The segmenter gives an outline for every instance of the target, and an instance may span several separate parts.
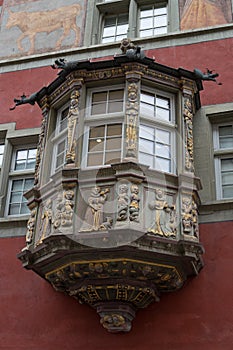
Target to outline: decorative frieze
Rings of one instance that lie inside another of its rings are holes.
[[[192,97],[187,95],[184,98],[183,116],[184,118],[184,125],[185,131],[184,129],[185,139],[184,138],[185,145],[185,166],[186,170],[190,171],[194,171],[193,154],[193,114]]]

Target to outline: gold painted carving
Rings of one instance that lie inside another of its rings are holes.
[[[130,189],[131,191],[129,209],[129,215],[130,221],[134,221],[138,222],[139,216],[139,205],[140,199],[138,193],[139,195],[139,189],[138,185],[134,184],[132,184]]]
[[[46,202],[42,212],[40,225],[39,229],[40,235],[39,239],[36,244],[37,245],[38,245],[42,243],[44,238],[50,235],[51,231],[52,221],[52,214],[53,216],[52,209],[52,200],[50,199],[49,198]]]
[[[151,210],[155,210],[155,217],[153,225],[148,229],[148,233],[152,233],[163,237],[176,237],[176,230],[175,209],[175,205],[169,205],[167,201],[166,200],[164,191],[161,189],[157,189],[155,192],[155,201],[154,201],[148,205]]]
[[[35,42],[36,34],[44,32],[49,33],[62,28],[63,33],[58,40],[56,44],[55,49],[60,49],[62,42],[69,34],[73,30],[75,34],[75,39],[74,46],[78,46],[80,41],[80,29],[76,23],[76,17],[80,15],[81,7],[78,3],[73,5],[61,7],[53,10],[48,11],[32,12],[12,12],[9,8],[8,11],[9,14],[8,21],[6,24],[6,28],[9,29],[13,27],[18,27],[22,33],[17,40],[17,46],[20,51],[25,51],[22,45],[22,41],[24,38],[28,38],[30,42],[30,49],[27,54],[32,54],[35,50]]]
[[[99,187],[97,186],[92,189],[92,190],[90,195],[88,199],[88,207],[87,207],[85,216],[84,223],[80,231],[83,232],[97,231],[102,230],[106,230],[111,227],[112,221],[111,217],[106,218],[105,222],[103,216],[104,214],[103,209],[105,201],[106,201],[107,197],[107,193],[109,192],[109,188],[103,190]]]
[[[135,158],[137,157],[137,129],[139,104],[138,101],[138,85],[134,82],[130,82],[128,86],[128,97],[126,105],[126,124],[127,122],[126,131],[126,157],[130,157]]]
[[[74,163],[76,154],[75,155],[76,141],[76,130],[77,120],[79,116],[79,103],[80,91],[76,90],[71,93],[71,100],[68,115],[68,150],[66,156],[66,162],[69,163]]]
[[[118,193],[117,208],[117,221],[126,221],[128,217],[129,200],[128,191],[128,186],[125,184],[121,184],[119,187]]]
[[[183,110],[185,129],[185,168],[190,171],[194,171],[193,158],[193,113],[192,102],[191,97],[185,97],[184,100],[184,112]]]

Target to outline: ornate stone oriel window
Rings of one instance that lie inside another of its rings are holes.
[[[107,61],[74,61],[56,60],[55,67],[62,70],[57,80],[36,93],[38,103],[42,110],[43,118],[36,161],[35,185],[26,194],[31,212],[27,227],[26,246],[18,256],[26,268],[33,270],[48,281],[58,291],[62,291],[97,310],[104,328],[111,332],[129,331],[137,309],[147,307],[152,301],[158,301],[163,292],[178,291],[189,277],[198,274],[203,265],[202,258],[203,248],[199,241],[198,210],[200,181],[195,175],[192,128],[196,110],[200,107],[199,92],[202,88],[201,79],[193,72],[163,66],[148,58],[128,39],[121,42],[122,53]],[[48,166],[51,162],[51,149],[55,150],[54,172],[48,173]],[[55,146],[67,138],[67,143],[59,154]]]
[[[217,199],[226,199],[233,198],[233,124],[230,122],[226,123],[214,125],[214,149],[215,163],[216,181]]]

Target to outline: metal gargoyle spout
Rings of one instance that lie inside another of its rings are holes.
[[[50,66],[54,69],[61,69],[63,71],[69,72],[77,68],[78,64],[78,62],[76,61],[68,61],[63,58],[60,58],[54,61],[56,62],[52,65]],[[59,74],[62,72],[57,73]]]
[[[206,72],[202,72],[200,69],[196,68],[194,70],[195,75],[199,78],[204,81],[213,81],[217,83],[218,85],[222,85],[222,83],[218,83],[216,79],[219,75],[218,73],[213,73],[213,70],[209,70],[208,67]]]
[[[38,92],[36,92],[32,94],[28,97],[24,94],[22,95],[20,99],[14,98],[15,106],[10,108],[10,110],[14,110],[17,106],[24,104],[29,104],[33,105],[37,102]]]

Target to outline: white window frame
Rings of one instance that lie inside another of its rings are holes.
[[[13,182],[16,180],[23,180],[30,179],[34,182],[34,176],[35,168],[21,169],[15,169],[16,160],[17,160],[16,156],[18,151],[23,150],[37,149],[36,145],[34,144],[24,144],[26,145],[21,145],[15,146],[13,152],[11,162],[11,166],[9,175],[8,190],[6,203],[5,210],[5,216],[8,217],[17,217],[28,216],[30,212],[28,208],[28,213],[9,214],[10,209],[11,200],[12,188]],[[21,209],[21,206],[23,202],[19,202]],[[35,159],[36,161],[36,156]]]
[[[229,122],[227,122],[216,124],[213,125],[213,133],[214,155],[215,174],[216,190],[216,199],[219,200],[232,200],[233,196],[231,197],[224,197],[223,192],[222,175],[221,177],[222,172],[221,165],[221,160],[232,158],[233,160],[233,147],[225,148],[220,148],[219,135],[219,127],[231,125],[233,129],[233,120],[229,120]],[[233,180],[232,183],[233,185]]]
[[[129,28],[129,16],[127,13],[123,12],[124,13],[118,13],[110,15],[104,15],[103,18],[102,28],[101,35],[101,43],[104,44],[116,42],[120,42],[123,39],[127,37],[128,30]],[[107,27],[105,24],[107,18],[114,18],[115,20],[115,25],[111,27],[113,27],[115,28],[114,35],[108,36],[104,36],[104,31]],[[121,17],[126,16],[128,15],[127,29],[126,32],[119,34],[118,35],[119,24],[118,24],[120,15]],[[113,38],[113,40],[105,41],[106,40],[103,40],[108,38]]]
[[[138,5],[138,11],[137,30],[137,36],[141,38],[141,39],[156,36],[160,36],[168,33],[168,23],[169,25],[168,18],[168,2],[166,1],[164,1],[156,3],[152,1],[150,2],[147,3],[149,4]],[[151,35],[149,35],[141,36],[140,33],[146,31],[141,29],[141,11],[147,8],[151,8],[153,12],[152,20],[153,22],[153,26],[148,28],[147,31],[148,29],[152,30],[153,34]],[[156,17],[160,17],[158,15],[156,16],[155,17],[154,13],[156,9],[160,9],[162,8],[166,8],[166,26],[156,26],[155,19],[156,21]],[[156,33],[156,30],[160,28],[164,28],[165,27],[166,29],[167,30],[161,33]]]
[[[68,142],[67,137],[68,139],[68,120],[66,117],[67,121],[67,125],[62,131],[58,130],[60,129],[62,113],[70,107],[70,103],[69,102],[67,103],[57,110],[55,124],[54,135],[51,140],[52,144],[52,156],[51,171],[51,175],[58,171],[64,166]],[[56,167],[57,160],[58,156],[58,147],[63,141],[65,142],[64,157],[63,162],[60,166]]]
[[[151,116],[151,113],[147,113],[140,107],[140,121],[139,126],[147,126],[151,128],[171,133],[170,134],[170,149],[171,153],[170,162],[170,171],[167,173],[173,174],[177,174],[176,158],[177,160],[176,151],[176,127],[177,129],[176,120],[175,99],[175,95],[171,93],[156,89],[152,89],[144,86],[141,87],[141,92],[152,94],[155,96],[164,97],[165,99],[169,99],[170,103],[170,116],[171,120],[168,122],[162,119],[156,118],[156,115]],[[144,153],[140,151],[140,136],[139,139],[139,143],[138,147],[139,151],[139,158],[141,153]],[[152,168],[151,169],[160,171],[161,172],[167,172],[160,169]],[[154,140],[154,148],[155,146],[156,140]],[[156,155],[153,156],[156,158]],[[155,158],[154,163],[155,165]],[[169,158],[164,158],[167,159]]]
[[[83,148],[82,155],[81,168],[85,168],[90,169],[102,167],[109,167],[109,164],[102,164],[94,166],[87,166],[88,157],[88,153],[89,137],[90,128],[95,127],[102,125],[106,125],[121,124],[122,126],[121,150],[121,161],[123,158],[124,132],[124,125],[125,103],[125,85],[115,85],[113,86],[109,86],[98,88],[89,89],[88,94],[87,92],[86,107],[85,124],[84,131]],[[116,90],[123,90],[123,107],[122,111],[118,112],[102,114],[91,114],[92,102],[92,97],[94,93],[99,92],[106,92],[113,91]]]
[[[0,140],[0,170],[1,168],[3,163],[4,157],[5,147],[5,143]],[[1,152],[1,148],[3,147],[3,149]]]

